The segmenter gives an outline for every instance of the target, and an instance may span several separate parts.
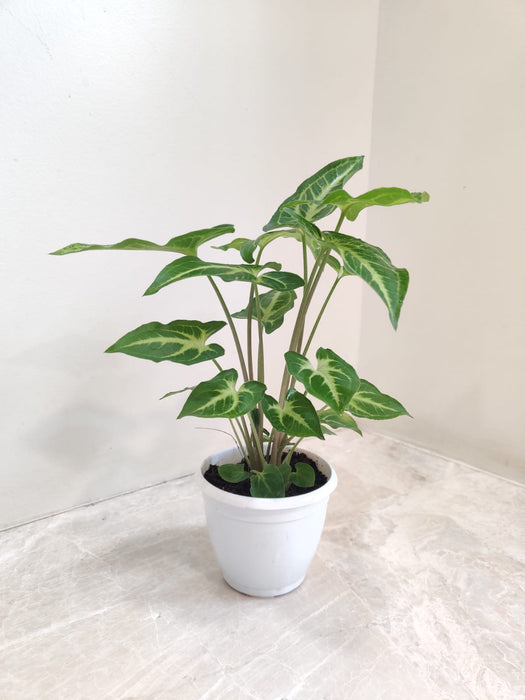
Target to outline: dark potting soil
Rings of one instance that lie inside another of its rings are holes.
[[[235,494],[250,497],[250,480],[248,479],[238,483],[232,483],[224,481],[220,476],[218,470],[218,465],[212,464],[204,474],[204,478],[211,484],[224,491]],[[292,468],[298,462],[303,462],[307,463],[313,467],[315,472],[315,481],[313,487],[303,488],[291,484],[286,492],[286,497],[301,495],[317,489],[324,485],[327,481],[327,477],[318,469],[314,461],[301,452],[295,452],[291,459]],[[244,464],[245,470],[248,472],[247,466],[245,460],[239,463]]]

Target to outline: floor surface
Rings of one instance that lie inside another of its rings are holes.
[[[194,478],[187,477],[0,533],[0,599],[2,624],[0,640],[0,699],[5,700],[118,699],[139,700],[517,700],[525,697],[525,487],[383,437],[334,437],[322,450],[338,472],[339,485],[330,502],[324,536],[304,584],[293,593],[274,599],[254,599],[236,593],[223,582],[206,535],[202,504]]]

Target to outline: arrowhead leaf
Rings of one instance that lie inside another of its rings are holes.
[[[366,380],[362,380],[358,390],[353,396],[346,408],[346,410],[356,416],[376,420],[384,420],[393,418],[404,415],[410,415],[402,405],[402,404],[395,399],[381,392],[372,384]]]
[[[177,259],[165,266],[145,292],[144,296],[154,294],[164,287],[182,280],[202,276],[213,276],[221,278],[224,282],[241,281],[260,284],[278,290],[286,290],[296,288],[303,285],[303,279],[296,274],[272,270],[271,272],[261,273],[266,268],[280,268],[280,264],[271,262],[264,265],[234,264],[217,263],[204,261],[194,256],[186,256]]]
[[[199,383],[192,391],[186,401],[178,417],[191,416],[210,418],[218,417],[235,418],[246,414],[252,410],[262,398],[266,388],[264,384],[256,381],[248,381],[237,390],[236,385],[239,376],[235,369],[223,370],[212,379]]]
[[[411,192],[401,188],[391,187],[389,188],[378,188],[365,193],[355,198],[343,190],[338,190],[331,193],[325,198],[324,203],[333,204],[340,208],[345,217],[351,221],[355,221],[360,212],[364,209],[371,206],[392,206],[407,203],[419,203],[428,202],[430,198],[428,192]]]
[[[252,497],[265,498],[277,498],[284,497],[285,493],[284,481],[280,470],[277,466],[270,464],[266,464],[261,472],[252,471],[251,476],[250,493]]]
[[[307,397],[299,392],[291,389],[285,401],[284,407],[281,408],[276,400],[266,393],[261,401],[264,414],[275,429],[288,435],[296,437],[306,437],[313,436],[324,439],[321,427],[317,413],[313,405]]]
[[[281,227],[295,224],[287,209],[283,208],[287,204],[299,201],[303,203],[294,206],[295,211],[310,222],[315,221],[328,215],[334,211],[335,205],[327,204],[323,201],[330,192],[340,188],[357,172],[363,167],[363,156],[337,160],[327,165],[299,185],[296,191],[282,203],[263,230],[268,231]]]
[[[224,349],[218,344],[206,344],[207,339],[226,325],[223,321],[202,322],[193,320],[179,320],[165,324],[154,322],[145,324],[126,334],[105,351],[109,353],[119,352],[136,357],[151,360],[155,362],[170,361],[190,365],[216,358],[224,355]]]
[[[261,315],[261,321],[267,334],[270,334],[281,326],[284,320],[284,315],[293,308],[296,297],[295,291],[271,291],[260,295],[259,300]],[[248,317],[248,307],[231,315],[234,317],[244,319]],[[257,309],[254,304],[254,317],[257,317]]]
[[[52,253],[52,255],[62,255],[79,252],[94,250],[136,250],[163,251],[185,255],[196,255],[198,247],[206,242],[222,235],[234,232],[234,227],[228,223],[211,228],[193,231],[173,238],[164,245],[159,245],[150,241],[134,238],[128,238],[116,244],[104,245],[94,244],[74,243],[67,246]]]
[[[376,291],[387,306],[391,322],[394,328],[397,328],[401,308],[407,291],[409,279],[408,271],[403,268],[396,268],[381,248],[372,245],[360,239],[347,235],[331,232],[325,232],[325,241],[331,245],[341,257],[345,268],[349,273],[358,275]]]
[[[309,488],[313,486],[315,482],[315,472],[313,468],[310,464],[303,462],[299,462],[295,464],[295,471],[292,471],[290,477],[290,481],[297,486],[303,488]]]
[[[246,471],[243,464],[223,464],[218,467],[218,471],[221,478],[226,481],[230,483],[238,483],[244,481],[250,477],[250,473]]]
[[[334,434],[324,426],[328,426],[333,429],[344,428],[353,430],[362,436],[362,433],[355,420],[350,414],[346,413],[339,414],[328,408],[318,412],[319,419],[325,432],[329,434]]]
[[[292,351],[285,353],[286,364],[289,372],[305,386],[307,392],[318,398],[339,413],[343,410],[359,387],[360,380],[354,368],[330,349],[319,348],[316,354],[318,364],[316,370],[305,356]]]

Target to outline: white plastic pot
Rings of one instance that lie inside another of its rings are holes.
[[[209,536],[224,578],[229,585],[238,591],[253,596],[268,597],[281,595],[293,590],[301,584],[318,545],[324,524],[328,500],[337,484],[337,476],[329,463],[307,450],[300,450],[315,461],[319,470],[328,477],[327,483],[318,489],[302,495],[282,498],[254,498],[225,492],[209,483],[203,476],[210,464],[234,463],[240,461],[239,449],[233,448],[211,455],[202,465],[199,475],[204,500]]]

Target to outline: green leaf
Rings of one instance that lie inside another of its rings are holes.
[[[61,255],[92,250],[134,250],[165,251],[173,253],[179,253],[183,255],[196,255],[198,247],[206,242],[222,235],[234,232],[234,227],[228,223],[211,228],[193,231],[173,238],[164,245],[159,245],[155,243],[140,239],[134,238],[128,238],[116,244],[107,245],[76,243],[67,246],[52,253],[52,255]]]
[[[250,478],[250,473],[246,471],[243,464],[224,464],[219,466],[218,471],[221,478],[225,481],[231,483],[238,483]]]
[[[226,325],[223,321],[202,322],[194,320],[179,320],[165,324],[154,322],[145,324],[126,334],[105,351],[109,353],[120,352],[139,358],[148,359],[155,362],[170,361],[189,365],[213,359],[224,355],[224,349],[218,344],[206,344],[207,339]]]
[[[295,301],[297,297],[294,291],[271,291],[260,295],[259,300],[261,311],[261,319],[266,333],[270,334],[281,326],[284,320],[284,315],[293,308]],[[248,318],[248,309],[247,307],[241,311],[232,314],[233,317],[243,319]],[[256,305],[254,302],[253,309],[254,318],[258,317]]]
[[[309,488],[313,486],[315,482],[315,472],[313,468],[310,464],[303,462],[299,462],[295,464],[295,471],[292,471],[290,478],[291,482],[297,486],[303,488]]]
[[[314,406],[306,396],[292,389],[288,394],[283,408],[281,408],[276,400],[266,393],[262,400],[262,406],[264,414],[275,429],[288,435],[296,437],[302,437],[315,436],[323,440],[322,429]]]
[[[271,464],[266,464],[261,472],[251,471],[251,477],[250,492],[252,497],[263,498],[279,498],[284,497],[285,493],[283,477],[278,467]]]
[[[381,248],[372,245],[360,239],[347,235],[331,232],[325,232],[325,241],[331,245],[341,256],[345,268],[349,273],[358,275],[376,291],[387,306],[391,322],[394,328],[397,328],[401,308],[407,291],[409,279],[408,271],[403,268],[396,268]]]
[[[263,230],[270,231],[276,228],[295,224],[288,209],[282,207],[292,202],[303,201],[304,203],[294,206],[295,211],[310,222],[315,221],[328,215],[334,211],[335,205],[326,204],[322,201],[331,192],[342,187],[352,176],[362,168],[363,162],[363,156],[337,160],[327,165],[299,185],[296,191],[282,203]]]
[[[342,428],[350,429],[362,435],[362,433],[354,418],[349,413],[343,413],[339,414],[330,409],[329,407],[318,412],[318,416],[325,432],[329,434],[334,434],[329,430],[325,426],[335,429]]]
[[[175,260],[162,269],[154,281],[145,292],[144,295],[151,295],[168,285],[186,279],[202,276],[216,276],[226,282],[241,281],[260,284],[274,289],[283,290],[292,289],[303,285],[303,279],[296,274],[272,270],[271,272],[261,273],[266,268],[280,268],[280,264],[271,262],[264,265],[234,264],[217,263],[204,261],[194,256],[185,256]]]
[[[266,388],[264,384],[256,381],[248,381],[237,390],[236,386],[238,375],[236,369],[223,370],[212,379],[199,383],[192,391],[185,403],[178,417],[191,416],[210,418],[216,417],[235,418],[250,412],[262,398]]]
[[[395,399],[381,392],[371,383],[362,379],[359,389],[354,395],[346,408],[350,412],[356,416],[376,420],[384,420],[393,418],[404,415],[410,415],[402,405],[402,404]]]
[[[167,393],[161,397],[160,396],[160,400],[162,400],[171,396],[186,392],[187,391],[191,391],[196,387],[193,386],[189,387],[185,387],[185,388],[173,391]]]
[[[364,209],[371,206],[392,206],[407,203],[419,203],[428,202],[430,198],[428,192],[411,192],[401,188],[392,187],[388,188],[378,188],[365,193],[355,198],[343,190],[338,190],[331,193],[325,198],[324,203],[329,204],[334,204],[340,208],[345,217],[351,221],[355,221],[359,213]]]
[[[316,354],[317,362],[317,369],[314,368],[306,357],[298,353],[291,351],[285,353],[286,364],[289,372],[305,386],[307,392],[319,399],[339,413],[343,410],[359,387],[360,380],[354,368],[330,349],[319,348]]]

